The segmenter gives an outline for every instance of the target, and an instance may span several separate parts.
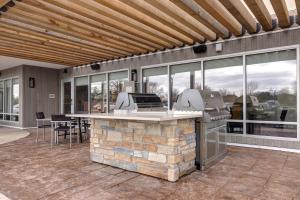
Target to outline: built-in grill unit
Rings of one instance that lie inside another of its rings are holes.
[[[178,96],[177,101],[174,105],[173,110],[175,112],[185,113],[189,114],[190,113],[202,111],[202,117],[196,119],[195,123],[196,137],[196,163],[197,169],[202,170],[210,166],[217,161],[222,158],[226,153],[226,119],[230,118],[230,112],[227,110],[222,97],[219,92],[205,91],[201,91],[201,95],[198,90],[192,89],[186,89]]]
[[[167,110],[163,107],[163,104],[160,98],[160,97],[155,94],[135,93],[120,92],[118,96],[116,102],[115,111],[121,110],[130,111],[163,111]]]

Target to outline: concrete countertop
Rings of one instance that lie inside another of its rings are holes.
[[[158,121],[156,122],[164,121],[168,121],[182,119],[186,119],[202,117],[202,113],[201,112],[189,113],[183,114],[185,113],[159,112],[137,112],[133,113],[112,113],[92,114],[67,114],[66,116],[70,117],[74,117],[98,119],[113,119],[126,120],[147,121]]]

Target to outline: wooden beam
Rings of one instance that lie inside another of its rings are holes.
[[[244,26],[249,33],[256,33],[258,30],[257,21],[256,23],[255,19],[248,10],[242,2],[238,0],[220,0],[220,1],[224,6],[236,19],[238,21]]]
[[[77,13],[81,15],[97,21],[101,23],[104,27],[110,30],[119,32],[121,34],[134,35],[135,39],[141,40],[144,42],[152,44],[159,45],[159,48],[166,48],[164,47],[170,48],[174,47],[173,41],[170,41],[168,37],[166,41],[166,38],[162,35],[158,34],[154,34],[149,30],[145,27],[139,28],[141,27],[136,26],[125,19],[120,19],[119,17],[115,16],[113,11],[109,10],[101,10],[87,4],[82,3],[78,1],[58,0],[43,0],[48,3],[54,5],[59,8],[67,10],[69,12]]]
[[[30,10],[27,10],[22,7],[18,6],[3,14],[3,17],[13,19],[29,25],[47,29],[53,31],[66,35],[79,38],[88,41],[97,45],[100,49],[104,50],[109,53],[115,53],[121,55],[129,55],[133,53],[130,49],[120,45],[112,44],[103,40],[101,36],[93,32],[79,27],[73,26],[67,23],[63,22],[58,19],[51,18],[35,12],[31,12]]]
[[[90,60],[84,59],[66,57],[66,55],[59,54],[58,52],[46,51],[48,50],[37,48],[30,48],[30,49],[25,45],[20,45],[15,43],[13,46],[13,43],[5,41],[1,41],[1,48],[5,48],[14,50],[14,52],[22,52],[29,53],[35,55],[44,56],[45,58],[49,57],[54,58],[58,60],[71,62],[74,63],[86,63],[90,62]]]
[[[47,34],[49,34],[49,32],[53,32],[53,34],[61,36],[63,35],[65,36],[61,38],[65,38],[69,36],[76,38],[76,36],[72,35],[57,34],[57,32],[55,31],[51,31],[57,26],[55,25],[50,25],[54,27],[53,28],[49,30],[49,24],[41,22],[39,22],[30,18],[25,15],[19,14],[11,14],[11,12],[6,14],[4,15],[6,16],[2,16],[3,18],[13,20],[27,25],[25,26],[32,27],[32,26],[37,27],[43,29],[45,29]],[[84,43],[89,44],[94,47],[99,48],[98,51],[101,52],[105,53],[112,56],[119,56],[123,55],[124,51],[119,51],[115,49],[111,48],[108,48],[102,45],[97,45],[99,44],[94,42],[94,43],[90,40],[86,40],[82,39],[82,37],[77,38],[77,39]],[[74,32],[70,31],[68,32],[72,33]]]
[[[268,31],[268,30],[272,30],[273,28],[272,18],[266,6],[262,0],[244,0],[244,1],[252,12],[256,18],[262,26],[263,30]]]
[[[118,9],[123,13],[147,25],[163,32],[169,34],[178,39],[188,44],[192,44],[196,41],[197,42],[203,42],[205,39],[201,33],[197,32],[192,29],[185,23],[181,23],[180,19],[176,15],[170,16],[170,12],[167,13],[163,6],[155,1],[149,1],[143,0],[145,1],[135,0],[119,0],[128,6],[132,9],[139,11],[139,13],[135,12],[131,12],[127,9],[122,9],[122,4],[119,9],[119,2],[109,1],[103,1],[109,4],[113,8]],[[178,33],[182,34],[181,37]]]
[[[81,63],[69,62],[64,60],[60,60],[56,58],[50,57],[49,56],[47,57],[43,55],[33,54],[29,52],[21,51],[16,51],[13,49],[0,46],[0,55],[4,56],[20,58],[32,60],[46,62],[58,64],[61,64],[69,66],[75,66],[84,64],[85,63]]]
[[[159,38],[166,42],[172,44],[174,48],[174,46],[182,46],[184,43],[176,38],[172,37],[172,35],[168,34],[165,33],[152,27],[148,26],[141,22],[128,16],[125,14],[121,13],[116,10],[116,8],[111,8],[106,5],[105,4],[104,6],[102,1],[97,2],[92,0],[74,0],[78,5],[85,6],[90,9],[95,9],[96,11],[97,12],[107,16],[111,19],[113,19],[123,23],[127,25],[139,29],[137,30],[141,30],[145,33],[147,33]],[[123,6],[134,12],[136,12],[136,10],[131,8],[131,10],[130,7],[120,3],[119,6]]]
[[[278,19],[279,25],[279,27],[284,28],[289,27],[291,25],[289,13],[285,0],[271,0],[271,3],[274,10]],[[297,0],[296,1],[297,3]]]
[[[99,35],[103,40],[116,45],[125,47],[127,49],[143,53],[150,51],[154,51],[154,48],[132,40],[122,37],[118,35],[113,32],[109,31],[101,26],[95,25],[94,21],[83,17],[77,14],[75,19],[73,14],[72,17],[65,14],[65,12],[49,3],[39,0],[34,1],[28,0],[24,0],[18,4],[22,6],[27,9],[45,16],[59,20],[71,26],[79,27]]]
[[[39,31],[35,29],[35,30],[30,29],[30,27],[26,28],[24,24],[20,24],[20,23],[17,24],[13,21],[5,21],[5,23],[3,18],[0,18],[0,28],[2,28],[2,31],[7,33],[19,36],[19,39],[22,39],[24,37],[33,39],[41,41],[44,43],[48,43],[61,46],[62,48],[64,47],[73,49],[75,51],[84,52],[87,54],[108,58],[116,58],[116,57],[101,51],[101,50],[95,47],[86,45],[80,41],[74,41],[69,39],[71,38],[59,38],[59,37],[55,35],[51,35],[47,30],[43,30]]]
[[[242,27],[241,25],[229,12],[218,0],[194,0],[198,5],[204,9],[210,14],[219,22],[227,28],[231,32],[235,35],[238,36],[243,34]]]
[[[168,23],[164,20],[158,19],[152,14],[147,10],[152,8],[150,7],[146,7],[145,3],[144,1],[136,0],[138,1],[132,0],[119,1],[101,0],[95,0],[95,2],[111,9],[118,12],[120,14],[124,16],[127,16],[128,18],[144,25],[165,34],[166,35],[168,35],[174,39],[186,44],[193,44],[194,42],[193,38],[185,32],[173,25],[169,23]],[[138,5],[140,4],[144,4],[142,6]],[[88,2],[93,2],[91,1],[85,1]]]
[[[203,41],[207,39],[211,40],[215,40],[216,38],[216,34],[211,30],[201,23],[197,22],[194,18],[190,17],[179,8],[175,7],[177,6],[172,6],[172,5],[169,1],[161,0],[145,0],[145,3],[146,1],[148,5],[151,5],[151,12],[161,18],[164,19],[170,23],[171,23],[184,30],[191,33],[195,37],[194,40],[197,41]],[[149,6],[148,6],[147,10],[149,10],[150,12]],[[134,1],[137,2],[141,2],[139,1]]]
[[[191,20],[190,23],[194,24],[199,30],[203,25],[205,26],[209,29],[213,31],[218,36],[223,38],[227,38],[229,36],[229,32],[223,27],[222,27],[218,24],[216,24],[214,19],[209,19],[209,15],[205,15],[204,11],[201,14],[196,12],[195,11],[180,0],[170,0],[168,1],[160,0],[160,3],[172,10],[174,12],[175,12],[183,18],[188,21]],[[207,36],[207,38],[213,40],[213,38],[209,38],[212,36]]]
[[[54,46],[50,46],[42,42],[35,40],[29,40],[25,38],[22,38],[22,40],[20,40],[14,35],[8,34],[1,31],[1,27],[0,30],[0,40],[1,42],[13,45],[13,44],[25,46],[29,48],[29,49],[33,48],[34,49],[38,49],[42,52],[45,50],[47,52],[49,51],[54,53],[58,53],[67,57],[73,58],[77,59],[77,58],[81,59],[97,61],[98,60],[104,59],[102,56],[102,58],[88,55],[83,52],[80,53],[72,51],[71,49],[67,50],[64,49],[59,46],[53,47]]]

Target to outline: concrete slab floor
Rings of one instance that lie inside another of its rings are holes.
[[[199,200],[203,199],[250,200],[300,200],[300,154],[258,149],[235,147],[230,147],[228,155],[220,162],[204,172],[196,171],[182,178],[177,182],[173,183],[155,178],[92,162],[89,159],[89,146],[87,142],[80,144],[75,144],[72,149],[68,149],[68,141],[50,149],[48,132],[45,140],[35,145],[35,130],[30,130],[31,134],[27,137],[10,143],[0,145],[0,193],[11,199],[25,200],[44,199],[56,200],[61,199],[91,200],[135,199],[139,200],[148,199],[179,199],[195,199]]]

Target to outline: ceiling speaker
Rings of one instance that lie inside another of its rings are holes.
[[[100,64],[96,63],[94,64],[92,64],[90,65],[92,70],[99,70],[100,68]]]
[[[194,45],[193,50],[195,54],[205,53],[207,50],[207,46],[205,45],[197,45],[199,46],[195,46]]]

